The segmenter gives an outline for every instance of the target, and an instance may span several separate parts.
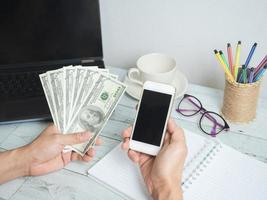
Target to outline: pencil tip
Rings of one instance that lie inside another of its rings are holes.
[[[231,44],[229,43],[227,43],[227,47],[231,47]]]
[[[220,50],[219,53],[222,54],[224,53]]]
[[[254,46],[257,46],[257,43],[255,41]]]
[[[242,69],[245,69],[247,67],[244,65],[242,65]]]
[[[239,46],[241,43],[241,41],[238,41]]]
[[[214,52],[216,54],[219,52],[215,49]]]

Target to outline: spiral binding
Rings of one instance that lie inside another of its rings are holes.
[[[212,161],[216,155],[220,150],[222,147],[222,145],[220,143],[212,141],[208,142],[204,145],[203,146],[197,154],[193,157],[191,161],[189,161],[184,170],[185,170],[189,171],[187,177],[185,177],[182,184],[182,188],[183,192],[185,192],[201,174],[208,166]],[[195,163],[195,165],[192,164]]]

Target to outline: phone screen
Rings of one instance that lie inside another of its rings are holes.
[[[169,108],[171,101],[172,95],[162,93],[148,90],[144,90],[138,114],[136,121],[132,139],[140,142],[147,143],[152,145],[159,146],[161,141],[165,123],[168,113]]]

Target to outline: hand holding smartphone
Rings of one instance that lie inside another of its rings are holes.
[[[170,115],[173,102],[175,94],[175,88],[170,85],[148,81],[144,83],[142,96],[139,104],[138,109],[137,115],[134,123],[133,128],[132,134],[130,140],[130,149],[134,150],[151,155],[157,155],[160,150],[162,146],[166,131],[167,121]]]

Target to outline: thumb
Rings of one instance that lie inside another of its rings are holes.
[[[91,134],[88,132],[78,132],[80,133],[67,134],[58,136],[60,137],[60,139],[61,143],[65,145],[79,144],[87,141],[91,138]]]
[[[168,132],[169,132],[171,137],[170,139],[170,143],[185,144],[185,139],[184,132],[182,128],[178,127],[173,119],[170,119],[168,122]]]

